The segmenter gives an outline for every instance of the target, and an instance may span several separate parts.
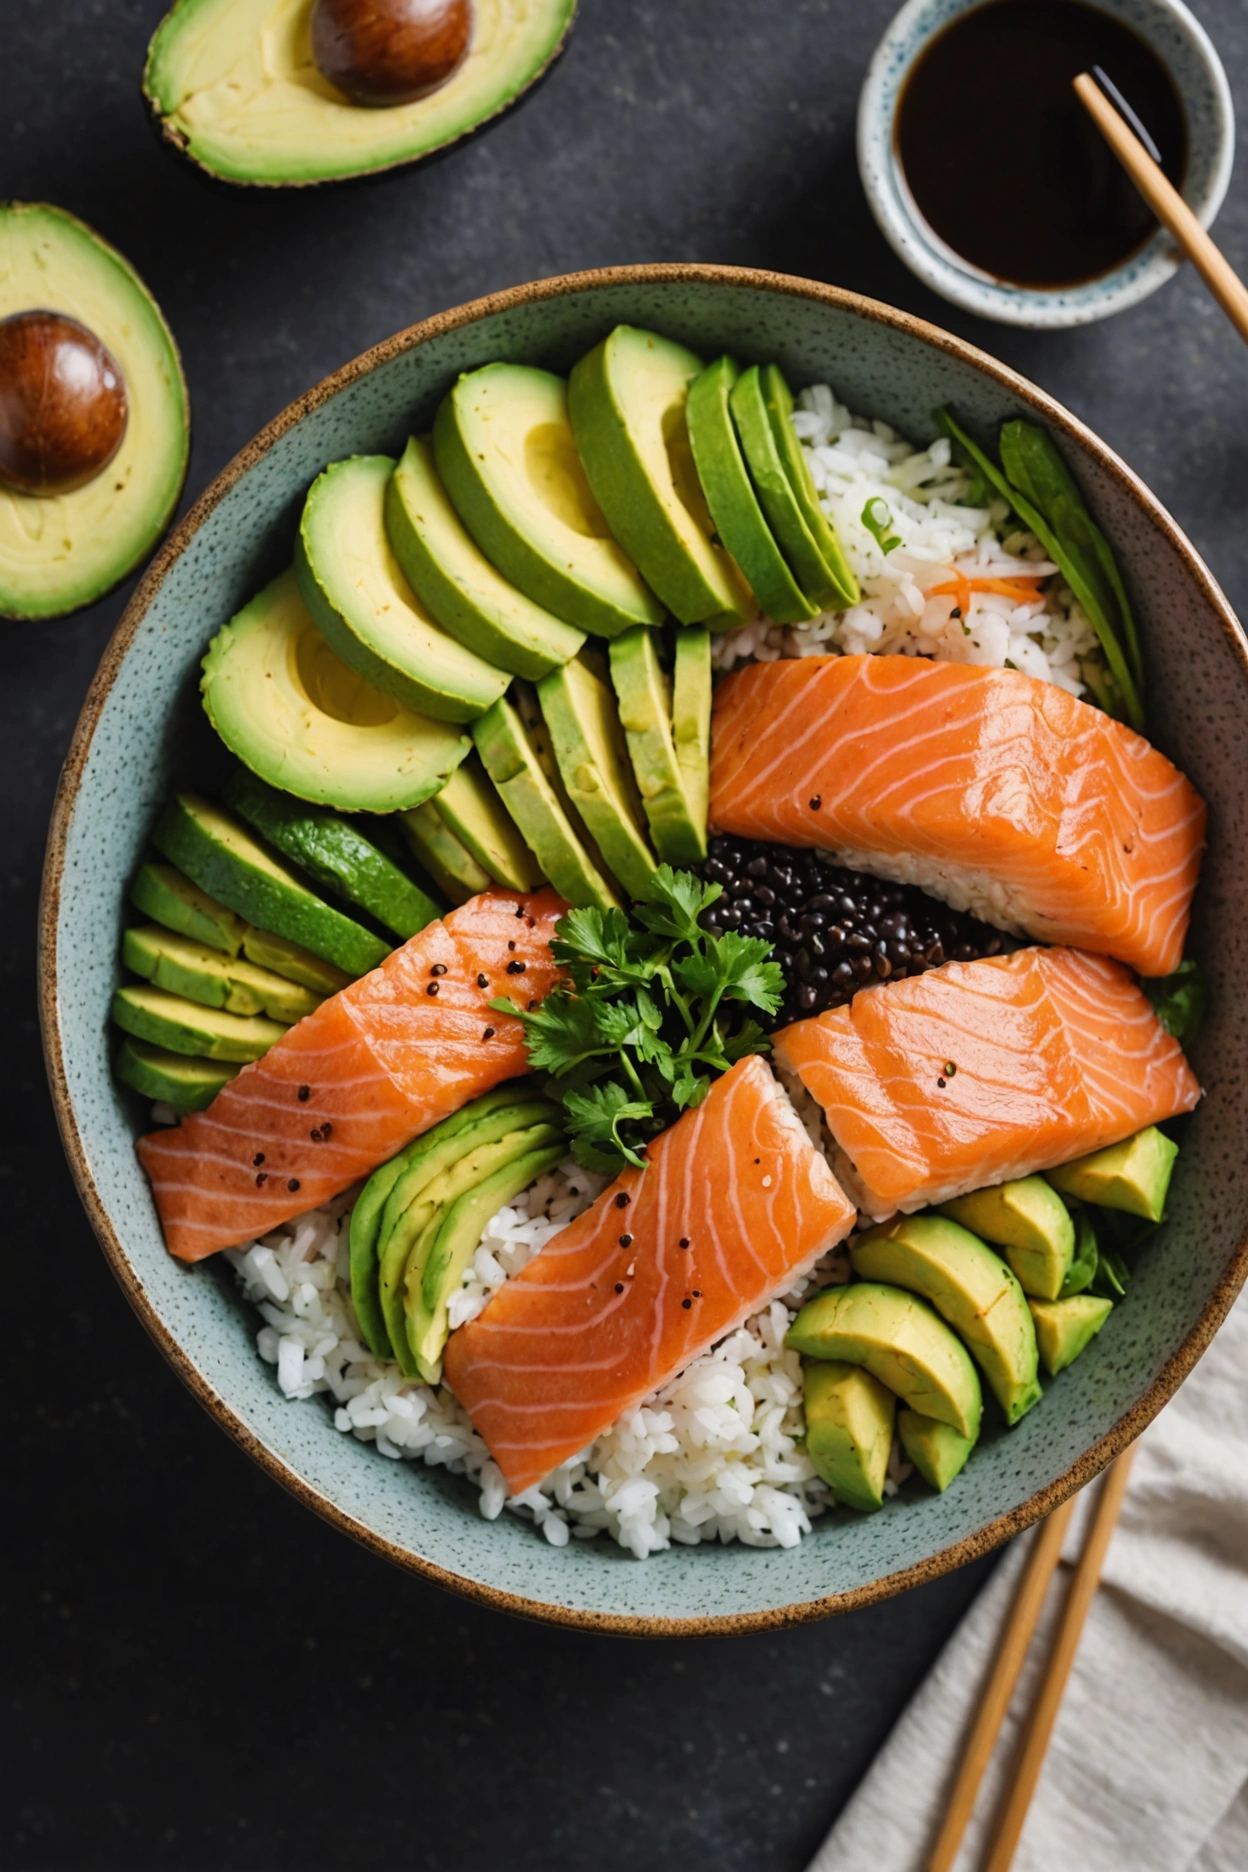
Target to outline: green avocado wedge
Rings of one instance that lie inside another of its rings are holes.
[[[840,1361],[862,1366],[913,1410],[951,1424],[968,1439],[978,1437],[982,1411],[982,1392],[976,1369],[962,1342],[926,1302],[897,1286],[864,1281],[825,1290],[803,1305],[784,1342],[807,1358]]]
[[[1045,1177],[1059,1192],[1079,1200],[1158,1222],[1163,1219],[1165,1202],[1179,1147],[1155,1126],[1146,1128],[1135,1136],[1047,1172]]]
[[[1002,1250],[1025,1293],[1041,1299],[1057,1299],[1070,1269],[1075,1247],[1075,1227],[1068,1209],[1045,1178],[1034,1175],[975,1192],[940,1205],[939,1212]]]
[[[881,1508],[892,1441],[896,1402],[894,1394],[860,1365],[836,1361],[806,1363],[803,1374],[806,1427],[805,1448],[817,1474],[833,1489],[837,1502],[864,1513]]]
[[[224,788],[224,801],[275,848],[340,898],[364,910],[404,941],[438,917],[442,907],[408,878],[351,820],[274,790],[246,769],[239,769]]]
[[[591,490],[568,421],[567,386],[562,378],[532,367],[498,362],[461,376],[438,410],[432,435],[437,471],[463,525],[492,566],[533,602],[580,631],[611,637],[637,624],[660,625],[664,609],[615,538]]]
[[[693,819],[705,841],[708,815],[713,676],[710,635],[706,629],[686,628],[675,632],[673,671],[672,728],[676,754],[684,779]]]
[[[861,595],[859,583],[848,563],[838,534],[824,511],[799,439],[793,425],[794,400],[787,383],[777,364],[768,364],[760,367],[760,386],[781,462],[809,531],[839,591],[841,608],[857,603]]]
[[[497,884],[520,892],[536,889],[544,881],[542,872],[503,805],[496,788],[475,752],[432,803],[438,814],[463,847]]]
[[[237,956],[242,948],[246,925],[245,920],[203,892],[173,865],[145,862],[137,872],[130,891],[130,901],[146,915],[165,928],[232,957]]]
[[[146,1098],[167,1103],[181,1111],[206,1110],[224,1085],[237,1075],[237,1064],[175,1053],[127,1035],[115,1056],[114,1069],[118,1078]]]
[[[461,905],[480,892],[489,888],[491,877],[432,802],[398,815],[405,834],[417,859],[436,886],[454,905]]]
[[[537,686],[539,704],[566,793],[613,874],[632,898],[643,897],[657,865],[647,840],[644,810],[630,761],[623,729],[612,688],[580,657],[544,678]]]
[[[658,633],[640,628],[616,639],[609,645],[609,667],[632,770],[639,792],[654,850],[660,860],[678,867],[699,864],[707,854],[705,813],[698,810],[686,787],[686,775],[677,756],[672,717],[672,685],[660,659]]]
[[[842,608],[846,601],[839,580],[828,565],[806,519],[780,453],[772,421],[765,403],[758,366],[753,366],[741,373],[731,392],[730,404],[733,420],[763,512],[802,591],[820,610]]]
[[[750,479],[731,414],[729,398],[741,370],[734,360],[725,355],[706,367],[689,387],[687,410],[689,440],[702,489],[718,536],[749,582],[766,617],[786,626],[811,620],[820,611],[799,588],[767,522]]]
[[[575,821],[575,810],[564,794],[536,697],[520,691],[517,706],[504,698],[472,730],[484,766],[525,843],[548,880],[573,907],[611,908],[621,899],[604,866],[597,863],[587,834]]]
[[[295,568],[300,591],[314,622],[334,652],[374,686],[395,697],[409,709],[443,722],[465,723],[482,713],[506,690],[511,674],[472,652],[436,624],[410,586],[389,543],[384,521],[386,492],[396,464],[389,456],[357,456],[330,465],[314,482],[305,502],[296,545]]]
[[[153,924],[124,931],[122,955],[123,965],[155,986],[205,1005],[243,1016],[262,1014],[275,1021],[291,1024],[316,1010],[322,996],[246,960],[232,958]]]
[[[965,1467],[977,1439],[965,1437],[951,1425],[904,1408],[897,1414],[897,1432],[906,1456],[929,1486],[942,1493]]]
[[[245,1063],[262,1057],[288,1030],[287,1025],[259,1016],[243,1016],[212,1008],[166,991],[145,986],[127,986],[115,991],[111,1007],[112,1019],[127,1033],[168,1051],[211,1059]]]
[[[1079,1356],[1109,1318],[1114,1303],[1108,1298],[1083,1293],[1053,1302],[1029,1301],[1042,1362],[1050,1375],[1055,1376]]]
[[[569,418],[589,484],[611,528],[655,592],[682,623],[728,629],[747,621],[754,611],[751,593],[724,549],[713,542],[715,531],[694,463],[685,416],[688,389],[704,367],[696,354],[654,333],[621,324],[573,368],[568,387]]]
[[[437,623],[468,649],[504,669],[531,679],[540,678],[575,656],[584,641],[584,632],[534,603],[495,569],[465,528],[440,481],[430,441],[411,438],[387,488],[385,512],[387,532],[397,558],[412,587]]]
[[[243,937],[243,952],[248,960],[288,980],[309,988],[321,998],[337,993],[359,976],[340,969],[283,937],[246,925]]]
[[[1009,1424],[1014,1424],[1042,1395],[1038,1379],[1036,1337],[1022,1288],[1004,1261],[975,1236],[955,1222],[936,1215],[905,1216],[856,1238],[850,1245],[850,1258],[856,1273],[865,1280],[886,1282],[921,1295],[966,1343],[980,1367]]]

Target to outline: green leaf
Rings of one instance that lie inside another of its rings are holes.
[[[1194,1039],[1203,1021],[1207,1002],[1207,988],[1199,964],[1193,959],[1187,958],[1169,976],[1142,980],[1142,985],[1167,1033],[1185,1045]]]
[[[613,1043],[604,1039],[599,1022],[599,1011],[592,1002],[559,988],[554,990],[533,1011],[521,1011],[510,999],[493,999],[489,1005],[495,1011],[516,1015],[524,1023],[526,1046],[531,1069],[561,1076],[588,1056],[609,1049]]]
[[[647,899],[634,905],[634,915],[650,931],[677,941],[699,942],[703,935],[699,922],[702,912],[722,895],[722,886],[716,883],[707,883],[691,872],[678,872],[664,863],[658,867],[649,880]]]
[[[1124,1296],[1130,1273],[1127,1264],[1122,1255],[1111,1247],[1103,1244],[1099,1248],[1096,1269],[1087,1290],[1101,1297],[1116,1301]]]
[[[877,496],[867,501],[861,513],[861,522],[874,538],[885,556],[902,544],[901,536],[887,533],[893,518],[889,504],[881,497]]]
[[[745,1022],[736,1033],[729,1036],[723,1041],[723,1055],[730,1065],[753,1053],[765,1053],[770,1051],[771,1043],[761,1026],[751,1018]]]
[[[570,1092],[565,1096],[564,1105],[578,1161],[589,1167],[620,1168],[625,1161],[643,1169],[646,1161],[621,1132],[626,1123],[653,1118],[653,1106],[630,1097],[626,1089],[616,1081],[610,1081],[583,1092]],[[594,1153],[602,1162],[593,1166],[581,1153],[586,1150]]]
[[[1076,1235],[1074,1256],[1059,1293],[1059,1298],[1064,1299],[1085,1291],[1095,1277],[1099,1256],[1097,1235],[1086,1209],[1073,1202],[1067,1201],[1075,1226]]]
[[[674,965],[673,971],[679,984],[689,992],[709,999],[717,994],[734,1001],[745,1001],[768,1013],[774,1013],[782,1002],[785,986],[783,971],[771,957],[771,946],[763,939],[746,937],[734,931],[706,937],[704,951]]]

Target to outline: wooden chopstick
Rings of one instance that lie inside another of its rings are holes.
[[[1090,74],[1084,72],[1073,80],[1076,93],[1110,147],[1153,212],[1182,248],[1242,337],[1248,342],[1248,290],[1180,195]]]
[[[966,1744],[941,1827],[928,1863],[928,1872],[950,1872],[976,1801],[982,1777],[990,1758],[1036,1626],[1061,1549],[1074,1504],[1073,1496],[1050,1513],[1042,1524],[1031,1549],[984,1693]]]

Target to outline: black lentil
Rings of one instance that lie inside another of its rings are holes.
[[[264,1163],[265,1159],[265,1153],[261,1151],[256,1153],[253,1159],[253,1165],[258,1166]]]

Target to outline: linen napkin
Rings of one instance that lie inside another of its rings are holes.
[[[1014,1872],[1240,1872],[1248,1868],[1248,1301],[1244,1295],[1181,1390],[1139,1440],[1123,1506],[1014,1863]],[[1034,1530],[1016,1542],[953,1636],[813,1861],[809,1872],[922,1872]],[[1076,1504],[1059,1569],[957,1861],[957,1872],[979,1865],[1062,1599],[1062,1578],[1079,1553],[1095,1488]]]

